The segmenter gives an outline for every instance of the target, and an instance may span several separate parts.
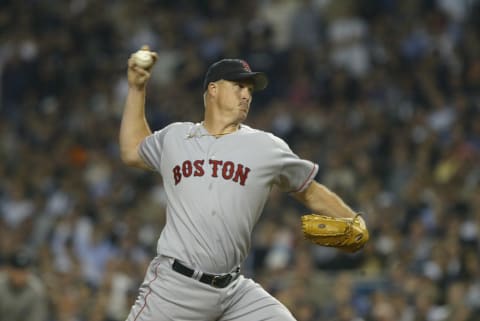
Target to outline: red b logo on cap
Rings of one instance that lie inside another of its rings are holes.
[[[247,62],[246,62],[242,60],[240,61],[246,71],[251,72],[251,69]]]

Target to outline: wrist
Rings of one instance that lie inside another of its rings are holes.
[[[146,87],[145,85],[141,85],[129,84],[128,88],[129,92],[143,94],[146,92]]]

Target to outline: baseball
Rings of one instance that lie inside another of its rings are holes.
[[[147,69],[152,66],[152,65],[154,61],[152,55],[149,50],[147,50],[141,49],[134,53],[133,58],[136,65],[142,68]]]

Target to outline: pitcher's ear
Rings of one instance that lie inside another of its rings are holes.
[[[209,94],[215,96],[217,92],[218,88],[218,84],[215,82],[210,82],[207,87],[207,92],[208,90]]]

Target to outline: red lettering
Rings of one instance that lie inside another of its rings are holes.
[[[182,167],[182,172],[184,177],[190,177],[192,173],[192,165],[191,161],[187,160],[183,162]]]
[[[218,177],[217,173],[219,164],[220,165],[222,165],[223,161],[218,160],[214,160],[210,159],[209,162],[210,165],[212,165],[212,177]]]
[[[173,168],[173,174],[175,185],[177,185],[180,181],[182,177],[180,171],[181,170],[180,165],[179,167],[178,165]]]
[[[194,176],[203,176],[205,173],[203,168],[204,160],[197,160],[193,162],[193,164],[195,168]]]
[[[237,171],[236,169],[235,175],[233,179],[234,182],[238,182],[240,178],[240,180],[239,184],[243,186],[245,185],[246,180],[248,177],[248,173],[250,172],[250,168],[249,167],[245,167],[241,164],[238,164],[237,167]]]
[[[233,175],[234,171],[234,167],[235,167],[234,163],[230,161],[226,161],[223,165],[222,171],[222,175],[224,179],[231,179]]]
[[[250,168],[240,164],[236,164],[231,161],[227,161],[208,159],[212,169],[211,177],[219,177],[219,175],[226,180],[231,180],[243,186],[246,184],[250,170]],[[177,165],[172,169],[174,182],[175,185],[179,184],[183,177],[200,177],[205,175],[205,170],[204,168],[205,160],[185,160],[181,165]]]

